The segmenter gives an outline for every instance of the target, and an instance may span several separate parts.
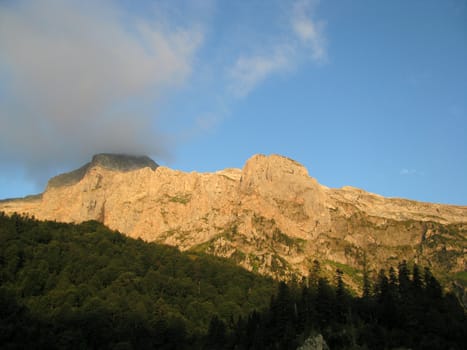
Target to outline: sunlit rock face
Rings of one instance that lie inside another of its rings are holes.
[[[295,273],[306,275],[315,259],[319,259],[330,273],[342,264],[348,266],[348,281],[359,279],[365,260],[370,270],[396,264],[403,259],[418,262],[448,275],[466,270],[467,207],[424,203],[402,199],[391,199],[350,187],[331,189],[319,184],[300,163],[278,155],[255,155],[247,161],[243,169],[227,169],[213,173],[182,172],[158,165],[146,156],[100,154],[93,157],[92,161],[77,170],[52,178],[42,196],[0,202],[0,211],[26,213],[40,219],[74,222],[97,220],[132,237],[178,246],[182,250],[192,249],[230,258],[250,270],[283,278]]]

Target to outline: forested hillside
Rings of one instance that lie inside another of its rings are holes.
[[[373,280],[365,272],[363,280],[363,296],[352,295],[343,283],[343,272],[337,269],[333,280],[326,279],[317,260],[308,277],[285,284],[246,271],[222,259],[191,252],[182,253],[175,248],[128,238],[94,221],[77,225],[38,221],[16,215],[8,216],[0,214],[0,347],[10,349],[38,348],[51,349],[295,349],[311,336],[322,334],[331,349],[390,349],[403,346],[415,349],[463,349],[466,342],[467,326],[465,312],[453,295],[444,293],[439,283],[429,270],[402,262],[394,269],[383,271]]]
[[[215,315],[227,323],[254,310],[266,307],[275,286],[272,280],[252,274],[232,264],[214,257],[180,253],[176,248],[131,239],[111,230],[96,222],[88,222],[78,225],[38,221],[14,215],[10,218],[0,213],[0,251],[1,305],[0,344],[23,344],[19,347],[64,348],[112,348],[116,346],[132,346],[137,349],[158,347],[164,344],[171,348],[182,348],[206,333],[211,317]]]

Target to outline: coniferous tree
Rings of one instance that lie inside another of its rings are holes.
[[[389,269],[388,286],[390,293],[392,293],[395,298],[398,292],[398,278],[396,272],[396,270],[391,266]]]
[[[329,325],[334,318],[335,314],[334,309],[334,305],[335,297],[333,288],[330,285],[327,279],[323,278],[319,278],[318,283],[316,301],[317,320],[320,327],[323,328]]]
[[[294,302],[292,296],[289,286],[284,282],[280,282],[279,284],[277,296],[273,300],[271,307],[271,327],[275,335],[276,335],[280,338],[286,337],[286,332],[287,328],[294,324],[295,318]]]
[[[226,324],[215,315],[211,319],[209,326],[207,337],[206,345],[206,349],[210,349],[214,350],[221,349],[226,345]]]
[[[363,260],[363,278],[362,295],[365,299],[370,297],[371,291],[371,286],[368,268],[367,258],[366,257],[366,253],[364,253]]]
[[[388,278],[384,269],[381,269],[378,275],[378,278],[376,284],[376,296],[378,301],[379,307],[379,322],[387,327],[392,328],[397,325],[397,302],[395,298],[395,290],[393,290],[394,287]]]
[[[441,299],[442,295],[442,288],[438,281],[436,280],[428,267],[425,267],[424,272],[424,280],[425,290],[428,296],[431,300],[435,300],[439,301]]]
[[[321,277],[321,268],[320,263],[316,258],[313,262],[312,267],[309,272],[308,281],[308,287],[312,289],[313,290],[317,290],[318,282]]]
[[[315,314],[314,305],[310,289],[306,285],[302,285],[302,290],[298,304],[298,314],[297,329],[299,332],[303,332],[307,329],[311,328],[312,326],[313,315]]]
[[[398,266],[398,279],[399,293],[401,297],[405,299],[409,296],[410,292],[411,286],[410,274],[409,269],[405,260],[403,260]]]
[[[414,292],[416,296],[420,296],[423,286],[422,276],[421,275],[420,270],[417,264],[415,263],[414,262],[412,273],[412,284],[413,292]]]
[[[346,323],[348,319],[349,310],[348,310],[349,306],[348,295],[344,285],[343,276],[343,271],[337,268],[336,273],[336,297],[335,302],[336,318],[337,322],[342,323]]]

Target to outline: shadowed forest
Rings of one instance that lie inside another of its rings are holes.
[[[324,278],[319,262],[315,261],[308,277],[283,283],[249,272],[224,259],[193,252],[181,252],[175,248],[128,238],[93,221],[76,225],[41,221],[17,215],[9,216],[0,213],[0,348],[6,349],[297,349],[308,337],[321,334],[331,349],[390,349],[400,347],[416,349],[463,349],[467,341],[467,325],[465,311],[453,294],[445,292],[429,269],[403,262],[387,271],[381,270],[374,279],[364,272],[362,296],[356,296],[348,290],[343,281],[343,272],[336,269],[334,279]]]

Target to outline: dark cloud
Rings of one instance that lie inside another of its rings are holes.
[[[196,29],[168,25],[168,20],[162,24],[128,16],[112,3],[107,1],[59,0],[24,0],[2,2],[0,9],[0,160],[16,163],[41,180],[57,167],[84,161],[96,152],[120,152],[159,155],[165,152],[167,143],[157,128],[157,116],[154,111],[154,102],[160,100],[165,92],[184,83],[191,72],[192,56],[202,41],[202,34]]]

